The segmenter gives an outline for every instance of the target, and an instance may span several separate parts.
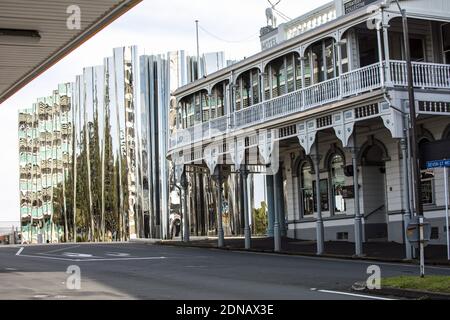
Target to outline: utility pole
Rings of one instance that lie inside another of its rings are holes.
[[[195,20],[196,26],[196,36],[197,54],[197,79],[200,79],[201,77],[201,75],[200,56],[199,37],[199,21],[197,20]]]
[[[420,230],[420,249],[421,277],[425,277],[424,264],[424,219],[422,197],[421,176],[419,151],[417,137],[417,123],[413,77],[413,72],[410,52],[410,48],[408,24],[406,13],[406,11],[402,9],[402,15],[404,35],[405,56],[406,56],[407,69],[408,89],[411,129],[411,144],[412,170],[414,190],[414,201],[416,214],[419,218],[420,224],[419,226]]]
[[[414,192],[413,192],[415,211],[416,215],[419,219],[420,247],[420,273],[421,277],[425,277],[424,262],[424,219],[422,197],[421,179],[420,158],[418,154],[417,131],[417,124],[414,89],[412,64],[411,60],[409,36],[408,22],[406,10],[402,9],[398,1],[399,0],[394,0],[396,3],[401,13],[403,26],[404,49],[405,53],[409,102],[410,122],[410,146],[412,162],[412,176]]]

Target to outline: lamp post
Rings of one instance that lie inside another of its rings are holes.
[[[188,243],[190,240],[190,230],[189,213],[187,207],[187,198],[188,182],[186,174],[186,171],[184,171],[182,177],[181,175],[181,179],[180,184],[183,190],[182,197],[182,204],[183,208],[182,212],[183,228],[183,242]]]

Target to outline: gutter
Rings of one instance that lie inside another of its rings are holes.
[[[43,62],[36,67],[24,77],[20,79],[7,89],[0,96],[0,104],[1,104],[29,83],[46,71],[95,35],[115,20],[127,12],[143,0],[126,0],[100,18],[92,25],[70,42],[59,49]]]

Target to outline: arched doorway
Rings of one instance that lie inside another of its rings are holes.
[[[386,166],[385,162],[387,157],[384,147],[376,142],[366,146],[362,151],[361,161],[362,173],[363,199],[363,210],[365,221],[365,235],[366,241],[387,241],[388,234],[387,221],[387,206],[386,201],[387,197],[386,192]]]

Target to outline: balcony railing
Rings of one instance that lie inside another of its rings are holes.
[[[429,89],[448,89],[450,86],[450,65],[435,64],[427,63],[412,63],[413,71],[413,77],[414,87]],[[391,67],[391,78],[394,84],[400,86],[407,86],[407,81],[406,62],[402,61],[391,61],[390,65]]]
[[[381,64],[377,63],[345,73],[338,77],[253,105],[249,107],[195,126],[179,131],[169,139],[169,149],[173,149],[213,138],[220,135],[266,122],[311,109],[328,103],[335,102],[347,97],[353,96],[381,88],[382,84],[381,69]],[[414,87],[428,89],[450,89],[450,65],[423,63],[413,63]],[[389,61],[390,78],[394,86],[407,86],[406,61]],[[387,67],[385,62],[382,67]]]

